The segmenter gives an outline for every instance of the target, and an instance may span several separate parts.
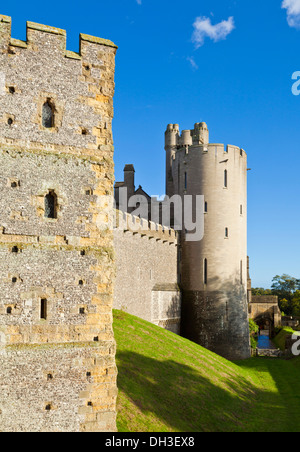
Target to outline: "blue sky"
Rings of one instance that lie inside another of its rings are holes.
[[[206,121],[210,130],[210,141],[241,146],[248,152],[249,179],[248,184],[248,250],[251,260],[251,274],[254,286],[270,287],[273,276],[284,272],[300,278],[300,243],[299,239],[300,219],[299,199],[300,191],[300,96],[292,95],[292,74],[300,69],[300,0],[205,0],[137,0],[91,0],[87,3],[52,0],[50,4],[36,1],[5,3],[2,7],[0,13],[11,16],[13,21],[12,32],[13,37],[26,40],[26,20],[67,29],[67,45],[69,50],[78,51],[80,32],[111,39],[119,46],[117,57],[114,131],[115,147],[116,180],[123,180],[123,168],[126,163],[134,163],[136,170],[136,183],[153,195],[163,195],[165,190],[164,171],[164,132],[168,123],[179,123],[181,129],[191,129],[196,122]]]

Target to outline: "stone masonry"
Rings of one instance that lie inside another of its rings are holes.
[[[116,431],[116,385],[115,342],[112,327],[112,308],[115,267],[112,231],[109,227],[113,211],[108,199],[113,196],[114,169],[112,128],[115,60],[116,46],[110,41],[81,34],[79,54],[66,50],[66,34],[64,30],[28,22],[26,42],[11,38],[11,17],[0,16],[0,257],[0,273],[1,294],[0,305],[0,431],[5,432],[53,432]]]

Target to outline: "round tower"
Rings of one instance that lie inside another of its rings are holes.
[[[204,218],[205,231],[203,239],[195,242],[189,240],[184,227],[181,236],[181,285],[183,292],[182,315],[182,334],[189,339],[231,360],[248,358],[250,354],[247,295],[247,156],[243,150],[235,146],[229,146],[225,149],[223,144],[208,144],[208,129],[205,123],[198,123],[190,133],[193,138],[192,145],[182,143],[190,140],[185,130],[180,140],[182,145],[178,147],[172,160],[173,192],[182,196],[184,202],[184,195],[200,195],[204,196]],[[196,212],[192,212],[195,218]]]
[[[179,124],[169,124],[165,133],[165,139],[166,161],[166,192],[169,196],[173,196],[173,190],[174,188],[172,174],[172,161],[175,156],[176,151],[179,144]]]

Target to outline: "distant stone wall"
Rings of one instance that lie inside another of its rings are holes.
[[[265,320],[269,320],[273,327],[281,326],[281,314],[278,303],[278,296],[265,295],[263,296],[252,296],[252,300],[249,306],[249,312],[250,318],[256,321]]]
[[[114,307],[146,320],[178,334],[180,333],[181,300],[180,292],[177,282],[177,257],[178,245],[175,231],[133,216],[119,212],[118,228],[114,230],[114,240],[116,256],[116,280],[114,296]]]

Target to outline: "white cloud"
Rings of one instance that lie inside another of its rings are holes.
[[[290,27],[300,28],[300,0],[283,0],[282,4],[282,8],[287,10],[287,20]]]
[[[194,57],[187,57],[187,60],[191,65],[194,70],[198,70],[199,67],[198,66],[194,59]]]
[[[142,0],[136,0],[137,4],[141,5],[142,4]]]
[[[201,47],[204,43],[205,38],[207,37],[216,42],[223,40],[234,30],[235,26],[233,17],[229,17],[227,21],[225,20],[217,24],[212,25],[210,18],[204,17],[197,17],[193,25],[194,27],[194,32],[192,38],[192,40],[195,44],[197,48]]]

